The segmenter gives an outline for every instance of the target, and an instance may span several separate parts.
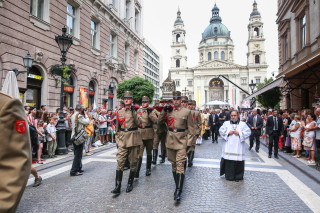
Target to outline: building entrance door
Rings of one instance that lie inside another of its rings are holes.
[[[212,101],[223,101],[224,103],[224,85],[223,81],[217,78],[215,78],[211,80],[209,86],[209,102]]]

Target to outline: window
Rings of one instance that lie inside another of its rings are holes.
[[[180,80],[176,80],[176,86],[180,86]]]
[[[208,61],[211,61],[212,59],[212,53],[210,51],[208,54]]]
[[[192,86],[193,85],[193,81],[191,80],[188,81],[188,86]]]
[[[135,71],[138,71],[138,64],[139,58],[139,54],[136,50],[134,56],[134,67]]]
[[[256,27],[254,29],[254,36],[259,36],[259,29],[260,28]]]
[[[246,85],[246,79],[244,78],[241,79],[241,84],[244,85]]]
[[[214,33],[217,33],[218,31],[217,27],[214,28]]]
[[[114,9],[117,9],[117,0],[112,0],[112,4]]]
[[[76,16],[75,13],[75,7],[68,3],[67,4],[67,33],[71,34],[69,35],[74,35],[75,21]]]
[[[256,64],[260,64],[260,57],[261,56],[257,55],[255,57],[255,62]]]
[[[50,29],[49,20],[50,16],[49,15],[49,9],[50,1],[48,0],[30,0],[30,21],[36,25],[37,26],[46,30],[48,30]],[[39,22],[39,19],[46,22],[48,23]],[[44,26],[44,25],[48,25],[49,26]]]
[[[135,10],[135,29],[138,33],[139,31],[139,11],[137,10]]]
[[[117,57],[117,36],[115,34],[111,33],[110,36],[110,55],[114,57]]]
[[[221,53],[221,60],[225,60],[225,54],[223,50]]]
[[[30,14],[31,14],[43,20],[44,14],[44,0],[31,0],[30,5]]]
[[[129,20],[130,16],[130,1],[127,0],[126,3],[126,20]]]
[[[97,28],[97,24],[93,21],[91,19],[91,46],[95,48],[97,48],[97,35],[98,31]]]
[[[242,100],[243,102],[246,97],[246,95],[244,94],[242,94]]]
[[[233,57],[232,52],[231,50],[229,53],[229,59],[233,60],[232,59]]]
[[[306,16],[304,15],[300,20],[300,44],[301,50],[304,46],[305,48],[306,42]]]
[[[259,84],[260,83],[260,79],[258,77],[256,80],[256,84]]]
[[[216,38],[215,36],[214,41],[217,41],[217,37]]]
[[[218,59],[218,52],[216,50],[214,53],[214,59]]]
[[[180,34],[177,34],[176,37],[176,41],[177,43],[181,42],[181,38]]]
[[[125,63],[128,67],[129,65],[129,59],[130,51],[129,44],[125,44]]]
[[[178,58],[176,61],[176,68],[179,68],[180,66],[180,60]]]
[[[284,58],[286,62],[289,58],[288,52],[289,54],[288,49],[288,35],[287,33],[284,37]]]

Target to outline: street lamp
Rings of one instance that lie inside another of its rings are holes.
[[[21,73],[25,73],[25,72],[29,73],[29,69],[32,67],[33,63],[33,59],[29,53],[29,51],[25,57],[23,57],[23,61],[24,67],[28,70],[24,71],[20,71],[16,68],[13,69],[13,72],[14,70],[16,76],[17,76]]]
[[[61,77],[61,83],[60,110],[59,121],[58,119],[57,130],[58,137],[57,143],[58,141],[57,149],[57,153],[58,155],[67,154],[67,151],[65,141],[65,134],[66,130],[64,117],[63,114],[63,94],[64,90],[63,77],[63,71],[59,72],[59,74]],[[72,37],[66,35],[67,30],[65,26],[62,29],[62,35],[60,36],[55,36],[55,40],[57,43],[59,47],[61,54],[61,61],[63,68],[67,59],[66,60],[66,55],[71,45],[73,44]]]
[[[251,82],[249,85],[250,88],[252,92],[252,95],[254,90],[256,86],[255,82],[254,84],[252,79]],[[250,106],[251,104],[251,108],[255,107],[254,106],[255,101],[256,101],[255,97],[253,97]]]

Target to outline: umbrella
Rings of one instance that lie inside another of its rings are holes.
[[[230,104],[220,101],[212,101],[207,103],[204,105],[211,106],[222,106],[220,105],[224,106],[228,106]]]
[[[17,79],[14,71],[9,71],[7,75],[2,88],[2,92],[13,97],[14,98],[20,99],[19,89],[18,86]]]

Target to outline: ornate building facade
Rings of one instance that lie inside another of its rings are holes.
[[[180,11],[179,9],[172,33],[173,42],[171,46],[172,50],[171,65],[169,72],[171,79],[175,81],[176,89],[180,91],[189,98],[197,101],[197,105],[201,107],[210,101],[217,100],[226,102],[235,107],[240,106],[247,95],[242,91],[229,82],[219,76],[223,76],[246,91],[250,91],[248,84],[253,80],[256,84],[265,79],[268,66],[266,61],[265,40],[263,30],[263,23],[261,19],[261,15],[257,8],[257,4],[255,1],[253,5],[253,10],[250,16],[248,27],[248,40],[247,65],[243,66],[239,65],[234,62],[234,45],[231,37],[231,33],[226,26],[222,23],[222,19],[219,14],[220,10],[215,3],[212,11],[212,15],[209,26],[204,30],[198,50],[199,54],[199,62],[197,66],[190,68],[187,65],[187,57],[186,32]]]

